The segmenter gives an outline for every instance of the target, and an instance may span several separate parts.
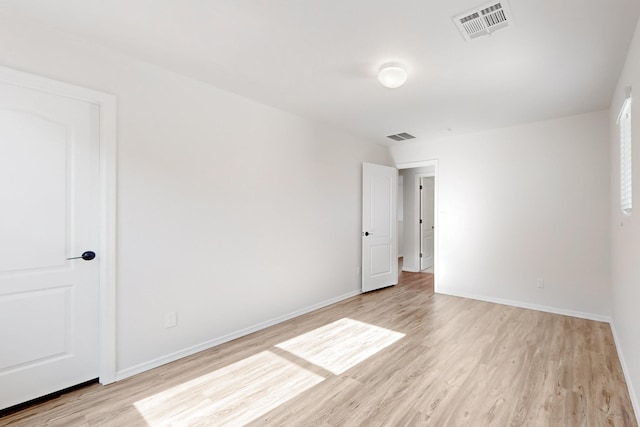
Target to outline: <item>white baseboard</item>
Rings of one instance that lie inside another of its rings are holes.
[[[417,273],[421,271],[418,269],[413,268],[409,267],[404,267],[403,265],[402,271],[411,272]]]
[[[177,351],[155,359],[118,371],[116,375],[116,381],[121,380],[146,371],[177,360],[230,341],[283,322],[299,316],[336,303],[360,294],[360,291],[355,291],[304,308],[269,320],[217,338]]]
[[[613,320],[610,324],[618,356],[620,361],[627,386],[628,391],[633,407],[636,419],[636,421],[640,426],[640,405],[637,398],[625,359],[622,350],[620,346],[618,335]]]
[[[497,298],[489,297],[446,290],[438,289],[437,293],[454,296],[477,300],[504,305],[528,309],[573,317],[602,322],[609,323],[611,324],[611,317],[604,315],[583,312],[570,310],[559,308],[527,303],[519,301]]]

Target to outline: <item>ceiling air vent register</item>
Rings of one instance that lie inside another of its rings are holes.
[[[453,18],[456,25],[465,39],[468,41],[483,36],[490,35],[494,32],[512,25],[512,18],[510,10],[506,1],[502,1],[497,3],[492,3],[478,7],[468,12]]]
[[[415,136],[405,132],[393,135],[386,136],[389,138],[395,141],[402,141],[415,138]]]

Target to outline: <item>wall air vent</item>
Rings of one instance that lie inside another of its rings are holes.
[[[395,141],[402,141],[416,138],[416,137],[408,133],[405,132],[393,135],[386,136],[389,138]]]
[[[508,27],[513,25],[513,19],[507,2],[505,0],[496,3],[492,3],[478,7],[461,15],[454,17],[453,20],[463,36],[468,41],[483,36],[490,35],[497,30]]]

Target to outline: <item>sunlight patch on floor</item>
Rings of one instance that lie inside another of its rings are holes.
[[[351,319],[344,318],[279,344],[275,346],[333,373],[339,375],[402,338],[405,334]]]
[[[323,377],[305,369],[269,351],[264,351],[221,369],[194,379],[136,402],[135,407],[151,427],[165,426],[218,425],[243,425],[257,418],[323,381]]]

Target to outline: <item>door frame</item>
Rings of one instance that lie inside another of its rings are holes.
[[[430,159],[426,160],[396,164],[396,168],[400,170],[427,167],[433,167],[435,172],[420,174],[416,177],[418,183],[414,197],[415,213],[417,219],[420,211],[419,202],[419,176],[434,176],[434,260],[433,264],[434,272],[434,292],[439,292],[439,257],[439,209],[439,165],[438,159]],[[419,247],[420,243],[418,240],[418,266],[420,266],[419,253]]]
[[[116,96],[89,89],[5,67],[0,66],[0,81],[10,84],[32,89],[97,105],[99,109],[99,206],[100,213],[99,226],[99,251],[100,261],[99,284],[99,353],[98,369],[100,384],[108,384],[116,381],[116,182],[116,145],[117,140],[116,125]]]

